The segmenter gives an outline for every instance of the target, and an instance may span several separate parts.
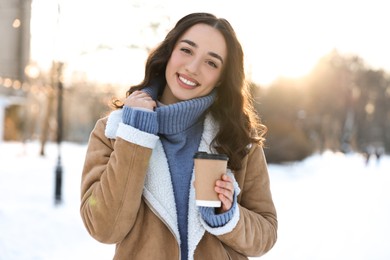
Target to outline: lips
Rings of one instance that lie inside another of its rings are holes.
[[[194,88],[200,85],[197,81],[194,80],[184,76],[185,75],[178,74],[178,80],[180,84],[184,87],[189,88]]]

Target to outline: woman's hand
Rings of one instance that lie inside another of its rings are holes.
[[[222,203],[222,207],[217,210],[217,213],[223,213],[227,211],[232,207],[233,203],[234,189],[233,180],[228,175],[224,174],[225,175],[222,175],[221,179],[216,181],[215,191],[218,193],[218,196]]]
[[[135,91],[128,96],[125,100],[124,105],[129,107],[136,108],[142,108],[147,109],[152,111],[154,110],[156,106],[156,102],[146,93],[138,90],[139,91]]]

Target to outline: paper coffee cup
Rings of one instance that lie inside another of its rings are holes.
[[[200,206],[211,207],[221,207],[221,202],[215,189],[216,180],[220,180],[222,175],[226,173],[228,157],[223,154],[211,154],[204,152],[198,152],[194,154],[195,177],[195,185],[196,205]]]

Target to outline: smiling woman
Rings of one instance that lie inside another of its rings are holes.
[[[277,240],[277,223],[276,212],[271,195],[267,165],[262,148],[266,129],[260,122],[250,101],[251,97],[245,80],[243,50],[230,23],[209,13],[192,13],[181,18],[158,46],[149,54],[145,67],[145,76],[141,83],[130,88],[123,103],[117,99],[114,103],[117,109],[98,121],[90,136],[81,182],[81,214],[86,228],[93,238],[105,243],[117,243],[114,259],[195,259],[246,259],[250,256],[260,256],[269,251]],[[196,205],[194,181],[194,156],[198,151],[223,155],[229,159],[222,172],[214,172],[219,177],[211,187],[220,202],[216,208]]]
[[[173,49],[171,56],[167,64],[165,75],[167,82],[168,91],[164,91],[161,98],[161,102],[165,104],[170,104],[185,100],[208,95],[215,86],[217,85],[223,70],[223,61],[227,55],[227,49],[224,38],[217,29],[204,24],[197,24],[185,32]]]

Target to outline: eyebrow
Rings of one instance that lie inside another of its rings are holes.
[[[214,52],[208,52],[209,55],[221,61],[222,65],[224,62],[221,56]],[[184,39],[179,42],[182,42],[186,43],[193,47],[197,48],[199,46],[194,42],[190,40]]]

